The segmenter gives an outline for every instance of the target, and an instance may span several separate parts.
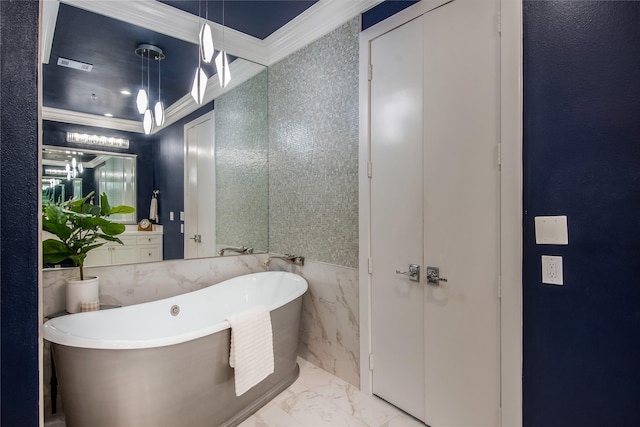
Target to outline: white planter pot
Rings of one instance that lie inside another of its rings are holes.
[[[99,300],[99,277],[89,277],[84,280],[67,280],[66,293],[66,311],[69,313],[76,313],[81,311],[81,303],[83,302]]]

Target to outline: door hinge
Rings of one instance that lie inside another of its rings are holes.
[[[368,273],[371,274],[372,274],[372,259],[370,258],[368,258]]]
[[[368,81],[372,81],[373,67],[373,65],[371,64],[369,64],[368,69]]]
[[[373,371],[374,363],[374,358],[373,354],[370,354],[369,357],[369,370],[372,371]]]
[[[502,160],[501,157],[501,143],[498,143],[497,148],[497,161],[498,167],[501,167]]]
[[[367,174],[368,178],[372,178],[372,162],[368,162],[367,165]]]
[[[498,276],[498,299],[501,299],[502,295],[501,288],[502,288],[501,283],[501,276]]]
[[[498,12],[498,18],[497,16],[498,22],[498,35],[501,36],[501,12]]]

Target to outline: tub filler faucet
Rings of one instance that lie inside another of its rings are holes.
[[[268,259],[264,261],[264,265],[268,267],[273,259],[277,259],[287,261],[285,262],[290,263],[296,265],[304,265],[304,257],[302,256],[293,255],[285,254],[284,256],[274,255],[270,255]]]
[[[225,252],[234,252],[240,254],[253,254],[254,250],[253,248],[249,248],[242,246],[238,248],[234,247],[229,247],[223,248],[219,250],[218,255],[223,256]]]

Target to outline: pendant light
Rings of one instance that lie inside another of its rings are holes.
[[[202,40],[200,40],[200,45],[198,55],[198,66],[195,73],[191,91],[191,95],[197,104],[202,104],[204,100],[204,95],[206,90],[206,86],[208,78],[201,66],[202,56],[201,52],[203,51],[202,46]],[[200,8],[201,2],[199,2],[199,19],[201,19],[200,12]]]
[[[165,117],[164,110],[164,106],[161,100],[161,72],[160,63],[165,57],[163,50],[155,45],[147,44],[141,44],[136,48],[135,53],[142,58],[142,70],[144,70],[144,59],[147,58],[147,89],[150,90],[150,60],[153,59],[158,62],[158,100],[154,106],[155,116],[155,122],[156,126],[160,126],[164,123]],[[146,134],[150,134],[153,128],[154,120],[154,115],[149,106],[149,96],[145,91],[143,97],[139,94],[136,102],[139,112],[142,106],[145,109],[141,112],[143,115],[143,129]],[[144,77],[143,80],[143,86],[141,91],[144,91]],[[144,103],[140,100],[144,97]]]
[[[158,59],[158,100],[155,105],[154,110],[155,120],[156,126],[161,127],[164,123],[165,118],[164,115],[164,106],[161,100],[161,59]]]
[[[226,51],[222,50],[221,49],[215,59],[216,68],[219,79],[220,86],[223,88],[227,86],[231,79],[231,76],[229,68],[228,57]],[[222,43],[223,49],[224,47],[225,18],[224,0],[222,2]]]
[[[144,113],[143,122],[143,129],[146,135],[151,133],[153,122],[153,118],[151,110],[150,110],[149,105]],[[150,88],[150,74],[149,67],[150,69],[149,62],[150,50],[147,50],[147,87]]]
[[[206,63],[210,63],[213,58],[215,52],[213,38],[211,28],[208,23],[208,0],[205,3],[205,21],[200,30],[199,37],[199,41],[200,53],[202,60]],[[200,15],[200,9],[199,12]]]
[[[139,113],[142,114],[147,110],[148,106],[148,97],[147,93],[144,88],[144,54],[140,54],[138,52],[138,48],[135,53],[140,55],[141,59],[141,87],[138,92],[136,99],[136,105]]]

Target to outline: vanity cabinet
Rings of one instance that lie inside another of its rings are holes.
[[[136,242],[138,262],[148,262],[161,261],[163,258],[163,236],[160,234],[151,235],[137,236]]]
[[[162,247],[163,238],[162,234],[153,232],[126,232],[118,236],[123,243],[122,245],[115,242],[110,242],[105,244],[101,247],[93,250],[88,253],[84,265],[87,267],[116,265],[147,262],[161,261],[163,256]]]

